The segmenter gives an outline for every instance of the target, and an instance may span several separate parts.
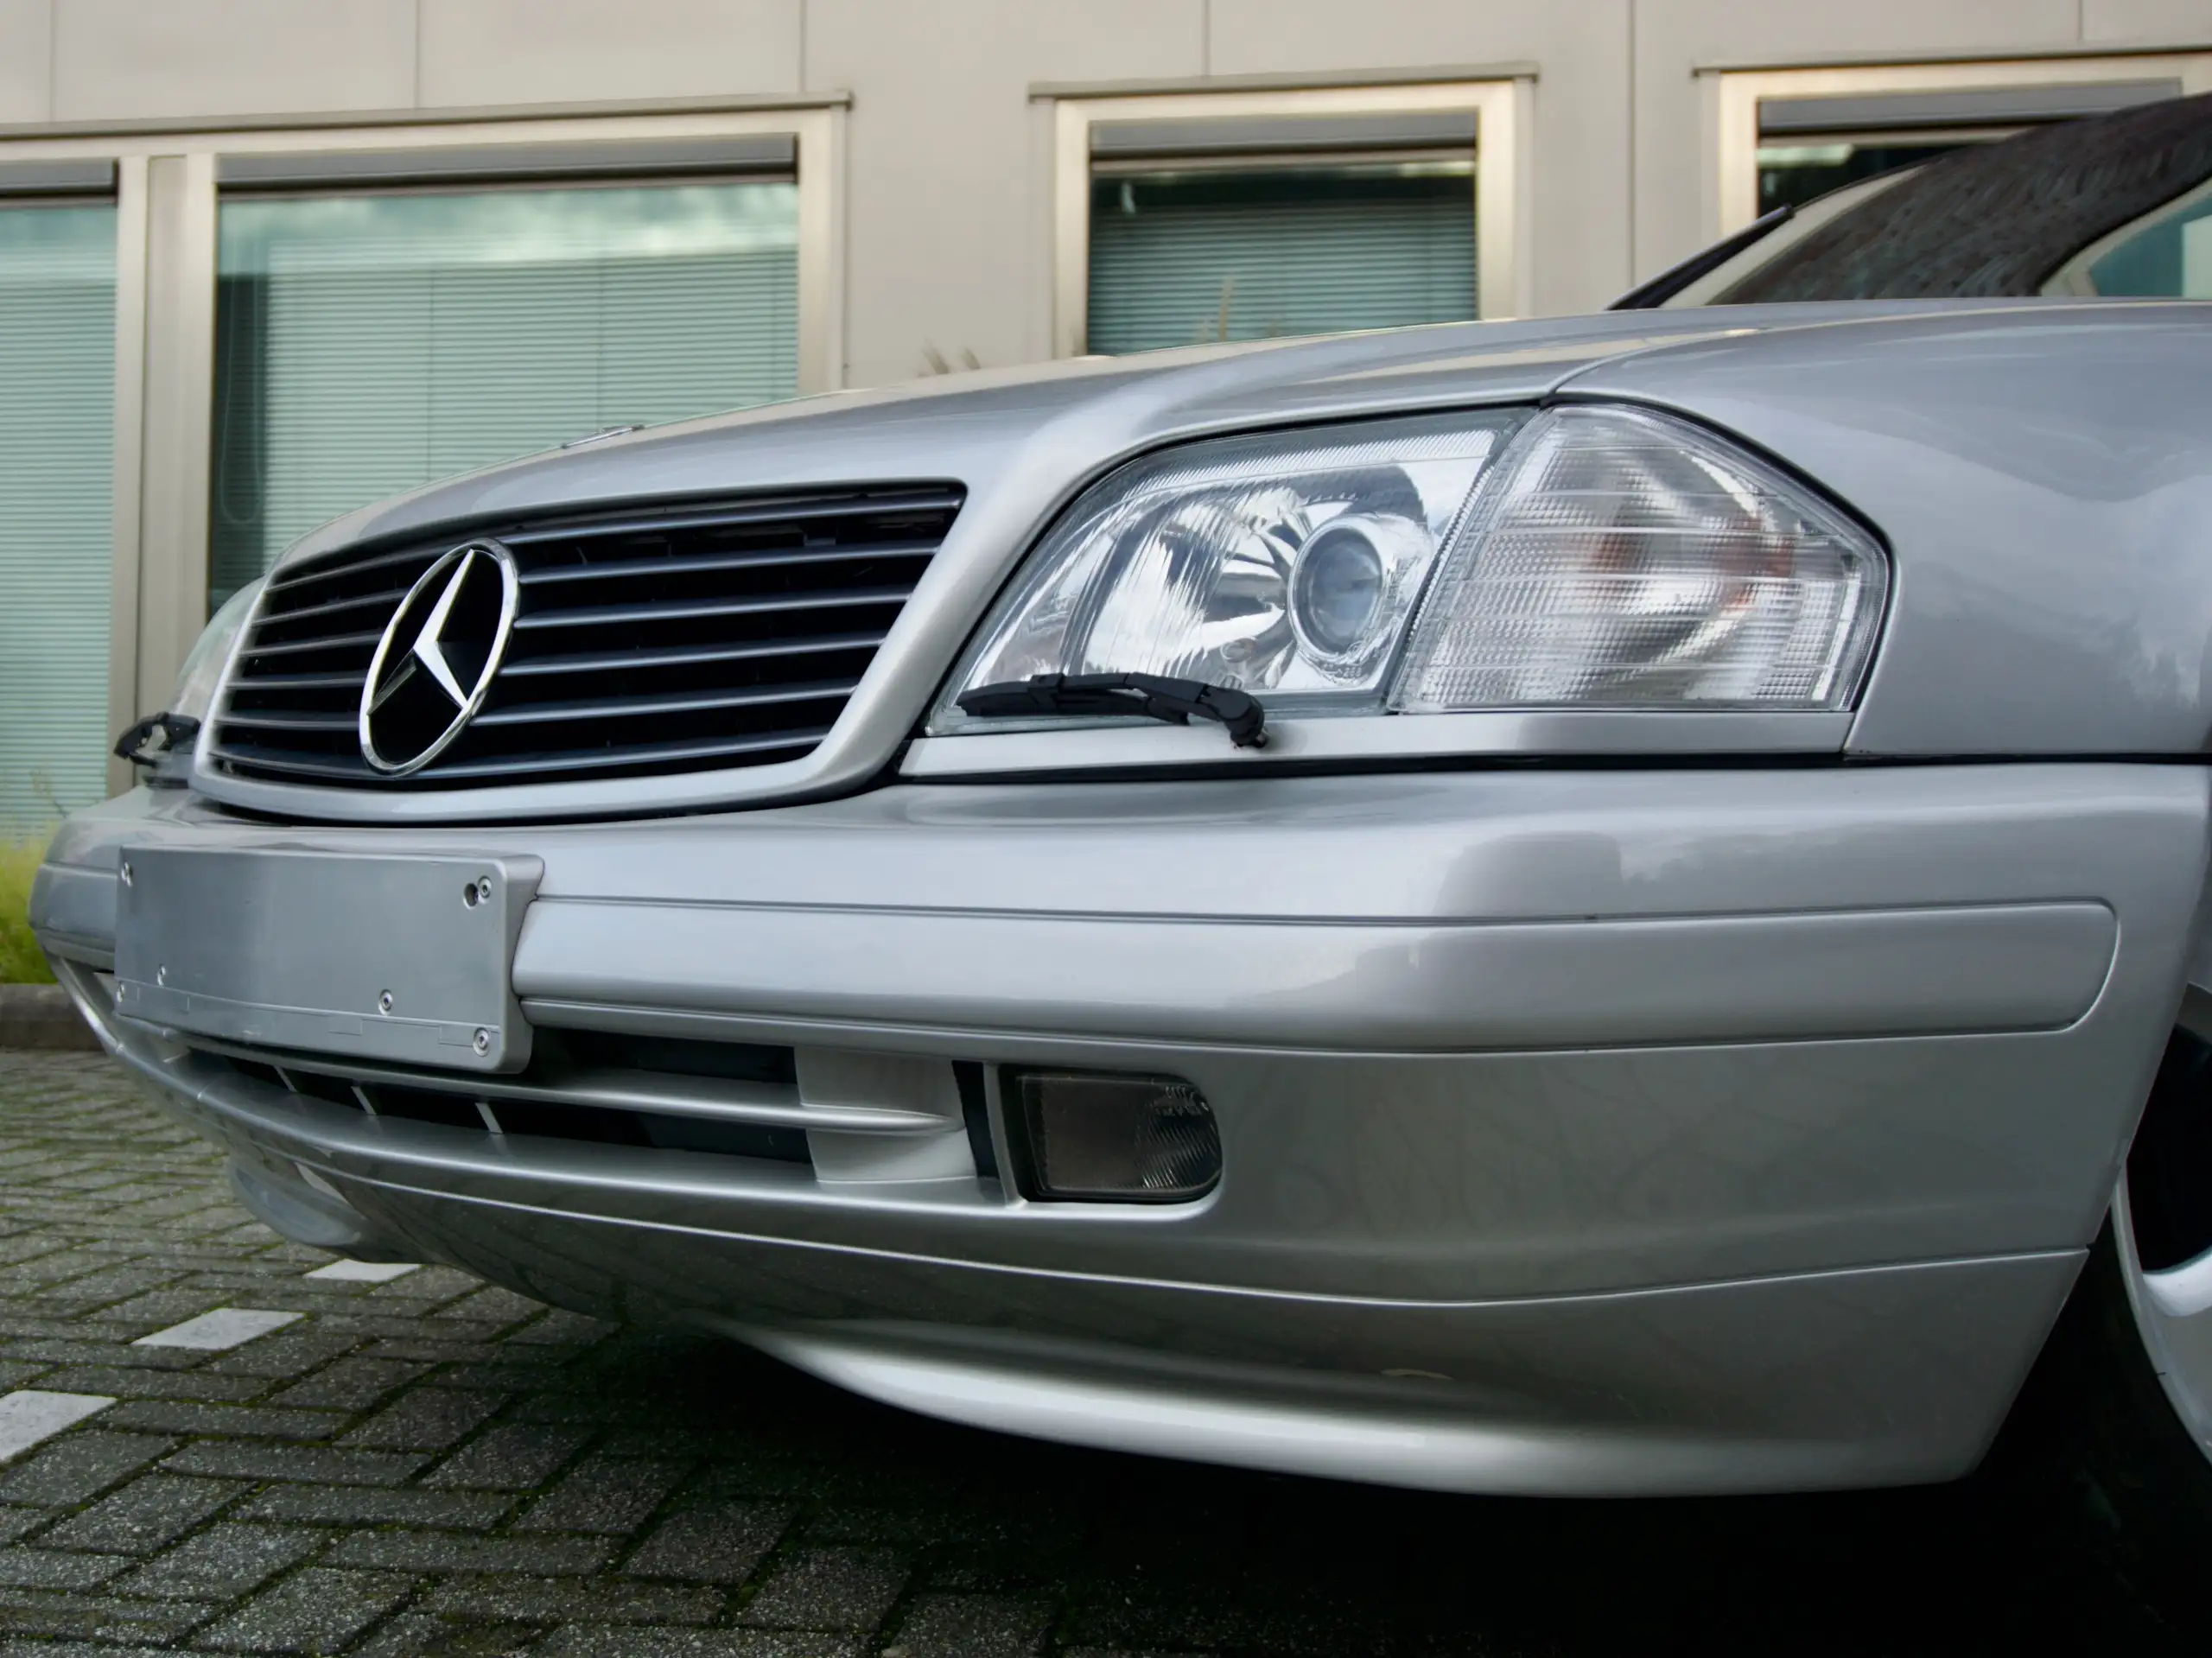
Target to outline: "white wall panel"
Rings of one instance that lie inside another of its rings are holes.
[[[2079,0],[1856,0],[1850,5],[1764,3],[1760,0],[1636,0],[1635,255],[1638,278],[1656,273],[1698,249],[1707,238],[1706,135],[1695,66],[1717,62],[1777,62],[1858,53],[1883,57],[1921,52],[1979,51],[2073,44],[2078,39]]]
[[[54,0],[53,119],[67,121],[400,108],[414,103],[415,0]]]
[[[49,67],[51,54],[51,0],[0,0],[0,124],[42,122],[51,118]]]
[[[420,103],[428,107],[690,97],[788,92],[799,86],[804,0],[422,0]]]
[[[2089,41],[2113,41],[2130,44],[2147,41],[2186,44],[2212,42],[2212,0],[2083,0],[2082,20],[2083,39]]]
[[[849,384],[871,385],[922,373],[929,350],[957,365],[966,352],[988,366],[1046,358],[1049,353],[1050,124],[1028,104],[1033,82],[1192,76],[1201,72],[1201,0],[809,0],[806,75],[810,90],[850,90],[848,289]]]
[[[1573,313],[1599,307],[1629,285],[1627,0],[1557,0],[1535,6],[1515,0],[1211,0],[1211,72],[1217,75],[1415,69],[1524,60],[1538,64],[1533,143],[1534,311],[1542,314]]]

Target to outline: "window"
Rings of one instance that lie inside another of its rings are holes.
[[[116,318],[116,211],[111,200],[59,196],[48,202],[17,196],[0,200],[0,835],[11,839],[41,833],[60,814],[106,796]],[[112,168],[102,163],[74,172],[105,190]],[[67,187],[68,169],[54,168],[54,181]]]
[[[209,560],[211,607],[264,571],[294,538],[340,513],[410,486],[615,427],[651,424],[787,397],[798,391],[798,189],[788,178],[272,195],[226,190],[219,206]]]
[[[2192,55],[2075,56],[2026,60],[1718,72],[1718,219],[1708,227],[1717,238],[1780,206],[1799,206],[1834,189],[1935,158],[1958,147],[2008,137],[2031,127],[2212,89],[2212,60]]]
[[[2046,283],[2044,291],[2056,295],[2212,299],[2212,185],[2208,183],[2102,238],[2069,261]]]
[[[1407,122],[1268,123],[1255,132],[1251,123],[1103,124],[1093,125],[1088,311],[1090,350],[1107,354],[1196,343],[1468,320],[1478,313],[1474,114],[1471,112]]]
[[[297,126],[123,130],[0,139],[0,839],[30,833],[130,780],[106,752],[115,733],[162,708],[209,611],[315,525],[395,492],[620,425],[648,424],[837,388],[843,379],[841,180],[845,94],[728,107],[493,118],[302,118]]]
[[[1514,82],[1466,86],[1255,94],[1153,95],[1060,103],[1057,334],[1064,351],[1108,354],[1187,345],[1467,320],[1515,309],[1520,291],[1514,245]]]

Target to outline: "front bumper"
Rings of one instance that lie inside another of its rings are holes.
[[[1970,1467],[1993,1432],[2093,1236],[2181,994],[2208,855],[2206,777],[2185,766],[1987,765],[1861,770],[1467,773],[1209,783],[892,788],[842,801],[711,818],[537,829],[281,830],[136,796],[70,821],[34,892],[34,922],[111,1045],[233,1153],[245,1182],[381,1247],[451,1261],[562,1305],[719,1328],[861,1390],[936,1413],[1082,1442],[1408,1484],[1516,1491],[1738,1490],[1940,1478]],[[1195,1082],[1219,1117],[1224,1176],[1205,1200],[1158,1208],[1035,1203],[849,1117],[817,1134],[814,1166],[397,1121],[253,1080],[103,1006],[122,850],[147,842],[534,856],[544,871],[514,956],[513,988],[533,1025],[779,1044],[871,1076],[855,1056],[1168,1072]]]

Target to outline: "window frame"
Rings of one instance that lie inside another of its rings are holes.
[[[1705,239],[1711,242],[1745,228],[1759,216],[1757,153],[1760,146],[1760,104],[1769,100],[2019,90],[2158,79],[2177,80],[2182,97],[2212,91],[2212,52],[2066,53],[2037,56],[2008,55],[1904,61],[1700,67],[1698,73],[1707,109],[1702,210]],[[1952,130],[1961,133],[2033,124],[1982,120],[1961,122]],[[1948,129],[1932,124],[1914,130],[1934,137]]]
[[[1525,314],[1530,289],[1528,214],[1533,74],[1399,85],[1052,95],[1052,354],[1057,359],[1087,355],[1093,126],[1109,123],[1385,118],[1429,113],[1471,114],[1475,120],[1477,316],[1495,321]],[[1278,162],[1303,152],[1288,149],[1268,153]]]
[[[372,113],[342,118],[143,124],[58,132],[52,129],[0,132],[0,173],[20,163],[111,162],[117,215],[117,314],[109,728],[121,731],[164,698],[207,618],[214,384],[219,177],[226,161],[368,152],[509,152],[518,159],[512,175],[482,175],[483,189],[558,182],[558,174],[532,162],[554,150],[639,153],[645,145],[761,137],[791,139],[798,200],[798,391],[801,397],[840,389],[845,381],[844,229],[846,94],[658,109]],[[635,184],[696,181],[706,175],[643,164],[621,175]],[[302,184],[297,194],[342,194],[387,187],[334,170],[324,185]],[[128,787],[130,767],[111,760],[110,789]]]

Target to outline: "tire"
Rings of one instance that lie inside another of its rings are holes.
[[[2069,1530],[2127,1585],[2164,1626],[2194,1646],[2212,1640],[2212,1309],[2177,1322],[2161,1309],[2169,1272],[2212,1260],[2212,1048],[2186,1032],[2175,1032],[2109,1213],[2063,1312],[1986,1467],[1993,1481],[2062,1507]]]

